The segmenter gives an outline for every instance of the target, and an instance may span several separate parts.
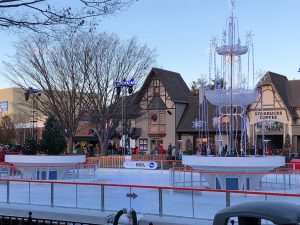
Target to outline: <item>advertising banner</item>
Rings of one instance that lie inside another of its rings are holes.
[[[127,170],[127,168],[130,169],[146,169],[155,170],[157,167],[158,166],[156,162],[152,161],[136,161],[126,160],[123,164],[123,165]]]

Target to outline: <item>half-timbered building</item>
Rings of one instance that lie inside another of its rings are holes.
[[[209,140],[200,140],[198,130],[193,127],[193,121],[199,117],[199,102],[197,96],[193,96],[190,90],[179,73],[169,71],[157,68],[153,68],[146,79],[139,92],[136,94],[134,104],[138,105],[140,109],[140,116],[132,119],[132,123],[137,128],[141,130],[136,140],[136,144],[143,151],[149,153],[152,147],[157,147],[162,143],[165,149],[169,144],[175,145],[180,143],[184,151],[196,148],[198,142],[207,142],[212,141],[216,145],[216,132],[212,122],[215,115],[215,106],[208,104]],[[261,149],[263,144],[267,144],[270,149],[278,150],[285,148],[290,148],[290,151],[300,152],[300,80],[288,80],[286,76],[271,72],[267,72],[257,86],[259,93],[255,102],[248,106],[247,111],[249,126],[248,128],[249,146],[254,146],[256,141],[256,147]]]

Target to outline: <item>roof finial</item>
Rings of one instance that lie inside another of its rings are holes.
[[[229,0],[229,6],[230,4],[232,14],[233,14],[235,6],[235,0]]]

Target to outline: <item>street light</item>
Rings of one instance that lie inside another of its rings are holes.
[[[122,137],[121,142],[122,140],[122,146],[124,149],[124,154],[129,153],[130,153],[130,129],[131,125],[130,122],[130,118],[128,118],[130,115],[130,107],[129,109],[130,103],[126,108],[125,99],[124,97],[127,95],[128,92],[129,95],[133,93],[133,88],[137,83],[138,82],[133,79],[127,80],[123,79],[123,81],[115,81],[114,85],[117,91],[117,97],[119,97],[122,93],[122,131],[124,138]]]
[[[35,100],[34,98],[36,93],[39,97],[40,96],[42,91],[38,89],[35,89],[31,87],[29,87],[29,88],[25,90],[24,97],[25,95],[25,100],[28,101],[31,95],[32,97],[32,122],[31,120],[32,124],[32,136],[33,140],[37,139],[36,134],[35,136],[34,123],[36,122],[34,116],[35,118],[35,109],[34,111],[35,105]]]

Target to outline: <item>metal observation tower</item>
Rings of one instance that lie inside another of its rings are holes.
[[[209,67],[209,85],[206,87],[200,87],[199,92],[199,120],[193,126],[199,130],[199,139],[206,138],[206,153],[210,154],[211,148],[209,141],[209,123],[213,123],[213,126],[216,132],[215,149],[219,155],[236,155],[240,156],[245,155],[248,143],[247,129],[249,126],[249,122],[246,116],[246,110],[247,106],[255,101],[257,96],[257,92],[255,88],[254,63],[254,51],[252,40],[253,32],[247,32],[246,37],[246,42],[242,44],[239,34],[239,29],[238,20],[234,14],[235,4],[235,0],[230,0],[231,14],[226,20],[226,28],[223,32],[220,42],[215,35],[212,37],[210,46]],[[208,102],[215,106],[216,110],[213,117],[208,112]],[[242,64],[242,56],[247,58],[247,63]],[[245,74],[242,70],[243,64],[247,65]],[[226,152],[223,151],[226,146]]]

